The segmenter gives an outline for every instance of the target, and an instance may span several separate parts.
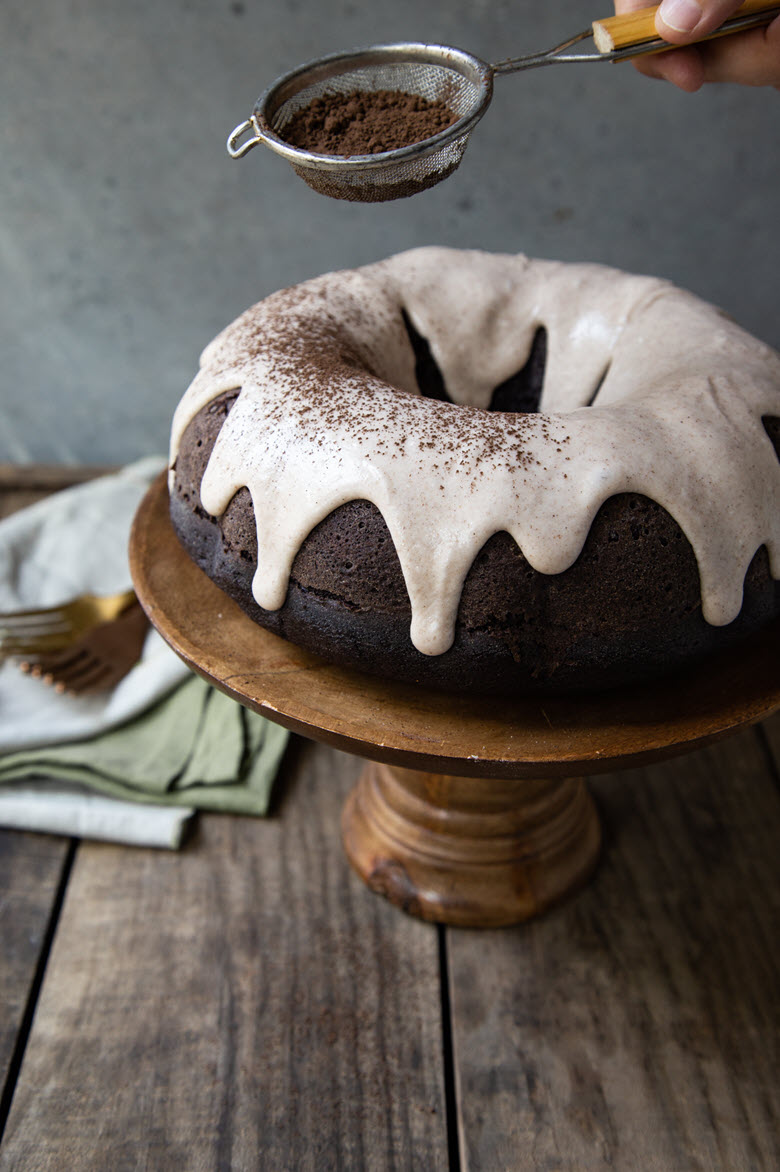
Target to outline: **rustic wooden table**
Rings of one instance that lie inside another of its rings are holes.
[[[193,840],[179,853],[155,852],[0,830],[0,1170],[330,1169],[619,1170],[646,1172],[776,1169],[780,1164],[780,1020],[778,1016],[780,897],[780,719],[775,717],[708,748],[670,761],[591,779],[606,839],[602,861],[590,885],[546,916],[515,928],[483,931],[436,927],[407,917],[369,891],[350,870],[339,844],[340,811],[363,763],[335,749],[294,737],[267,820],[201,815]],[[0,516],[68,482],[64,471],[0,469]]]

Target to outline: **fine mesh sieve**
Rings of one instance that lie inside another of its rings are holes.
[[[490,65],[471,54],[448,46],[409,42],[374,46],[320,58],[279,77],[257,100],[252,115],[231,132],[226,147],[232,158],[241,158],[260,142],[288,160],[298,175],[317,192],[333,198],[362,202],[379,202],[412,195],[445,179],[460,165],[472,129],[486,111],[492,97],[494,76],[558,63],[613,62],[675,48],[655,35],[654,6],[640,11],[593,22],[591,28],[546,51]],[[392,150],[362,155],[318,154],[285,142],[285,130],[295,116],[319,97],[358,92],[369,94],[388,90],[443,102],[455,116],[454,123],[430,137]],[[720,36],[769,23],[780,11],[778,0],[748,0],[712,36]],[[570,48],[592,37],[596,52],[569,53]]]
[[[288,160],[298,175],[320,194],[354,201],[375,202],[407,196],[431,186],[451,174],[460,162],[471,131],[486,109],[492,97],[492,68],[469,54],[445,46],[401,43],[367,48],[319,59],[279,78],[257,101],[251,118],[233,131],[227,146],[233,158],[240,158],[260,141]],[[385,90],[416,94],[430,101],[442,100],[457,117],[453,125],[421,142],[371,155],[320,155],[288,144],[283,134],[293,117],[320,96],[358,91],[370,93]],[[249,129],[255,134],[238,145],[239,140]]]

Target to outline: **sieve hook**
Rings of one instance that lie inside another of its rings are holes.
[[[227,141],[227,150],[231,158],[236,159],[242,158],[255,146],[262,141],[259,128],[253,115],[234,128]],[[240,142],[243,135],[247,133],[252,128],[254,136]]]

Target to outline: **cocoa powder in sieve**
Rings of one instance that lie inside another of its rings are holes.
[[[390,90],[366,91],[355,90],[349,93],[327,93],[315,99],[295,115],[279,133],[290,145],[319,154],[346,156],[374,154],[407,146],[421,141],[448,127],[457,119],[457,115],[441,100],[430,100],[416,94]]]

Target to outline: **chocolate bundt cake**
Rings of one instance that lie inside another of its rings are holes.
[[[255,622],[333,662],[398,679],[463,691],[556,692],[612,686],[671,671],[742,639],[780,615],[780,356],[702,301],[664,281],[606,268],[426,247],[360,269],[327,275],[273,295],[249,310],[211,343],[173,421],[169,488],[172,526],[192,558]]]

